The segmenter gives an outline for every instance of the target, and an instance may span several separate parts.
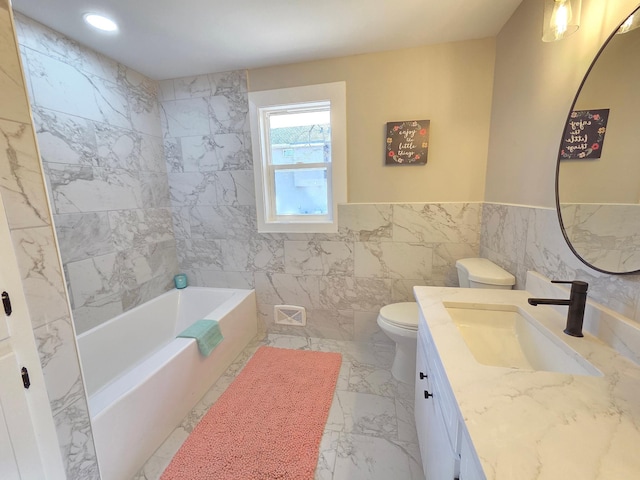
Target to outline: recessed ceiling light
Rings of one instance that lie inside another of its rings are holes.
[[[117,24],[112,20],[102,15],[90,13],[86,13],[83,18],[90,25],[97,29],[108,32],[113,32],[118,30]]]

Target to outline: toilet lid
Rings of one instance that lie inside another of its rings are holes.
[[[419,317],[418,308],[418,304],[415,302],[402,302],[384,306],[380,310],[379,314],[386,322],[399,327],[408,329],[417,330]]]

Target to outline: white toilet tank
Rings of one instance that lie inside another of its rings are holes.
[[[456,265],[460,287],[467,288],[504,289],[511,289],[515,283],[515,277],[505,270],[489,260],[484,258],[467,258],[456,261]]]

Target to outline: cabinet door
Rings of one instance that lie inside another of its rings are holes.
[[[485,476],[472,446],[472,445],[465,428],[464,434],[462,435],[461,448],[460,479],[461,480],[486,480]]]
[[[457,455],[453,450],[449,441],[442,415],[441,415],[432,398],[424,401],[428,404],[427,413],[427,426],[425,438],[425,442],[426,458],[423,456],[423,467],[426,480],[454,480],[455,474]]]
[[[423,460],[427,457],[425,449],[427,441],[425,437],[428,427],[427,411],[429,407],[429,402],[425,400],[424,391],[426,390],[430,392],[431,388],[428,379],[427,362],[426,360],[425,349],[420,337],[418,337],[417,347],[416,364],[415,394],[414,405],[414,414],[421,455]]]
[[[419,336],[416,360],[417,374],[415,396],[415,406],[414,410],[424,473],[426,480],[453,480],[455,476],[457,454],[453,451],[441,412],[436,403],[434,397],[425,398],[425,391],[431,393],[431,384],[429,379],[431,372],[427,371],[427,365],[424,346]],[[427,374],[428,378],[420,379],[420,372]]]

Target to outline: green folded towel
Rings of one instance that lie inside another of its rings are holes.
[[[178,335],[178,337],[187,338],[195,338],[197,342],[200,352],[204,356],[208,356],[211,352],[223,339],[223,337],[217,320],[202,319],[197,321]]]

